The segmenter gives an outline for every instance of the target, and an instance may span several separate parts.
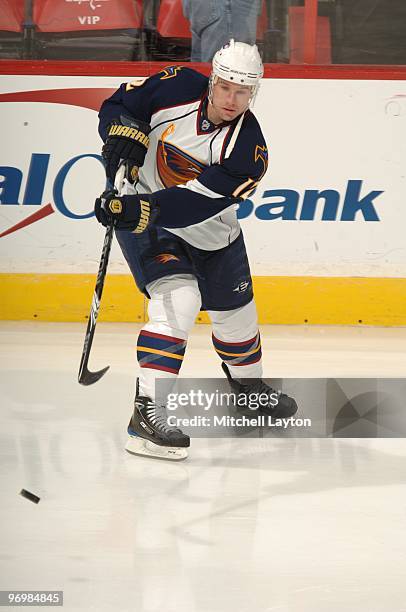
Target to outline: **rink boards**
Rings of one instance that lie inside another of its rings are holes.
[[[390,72],[329,69],[317,72],[269,68],[263,82],[254,110],[264,130],[269,149],[270,167],[254,196],[241,205],[239,212],[249,254],[261,323],[406,325],[406,249],[404,241],[406,186],[406,68]],[[4,143],[0,155],[0,282],[2,293],[1,318],[75,321],[83,320],[88,313],[104,232],[93,218],[93,199],[104,188],[104,173],[100,158],[101,143],[97,133],[97,111],[101,102],[122,82],[136,80],[156,71],[157,66],[129,64],[106,76],[41,74],[0,74],[0,125]],[[101,314],[103,320],[145,321],[145,299],[135,290],[120,251],[114,244]],[[62,71],[49,64],[43,71]]]

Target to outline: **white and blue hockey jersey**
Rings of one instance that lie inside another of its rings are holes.
[[[234,120],[217,126],[210,122],[206,114],[208,78],[187,67],[172,66],[147,79],[139,79],[131,83],[124,83],[102,106],[99,114],[100,122],[99,133],[105,141],[108,125],[122,114],[151,124],[150,143],[144,164],[139,173],[138,193],[155,193],[163,206],[173,206],[174,219],[179,218],[175,211],[189,210],[198,201],[208,212],[204,221],[198,214],[194,225],[173,227],[167,226],[167,230],[179,236],[193,246],[207,250],[215,250],[225,247],[236,239],[240,232],[235,203],[232,198],[245,198],[250,195],[266,172],[268,161],[267,147],[259,125],[250,109]],[[230,197],[230,204],[215,207],[217,202],[224,201],[224,197]]]

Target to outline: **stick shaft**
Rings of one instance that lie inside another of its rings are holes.
[[[78,381],[84,385],[89,385],[97,382],[109,368],[108,366],[96,372],[90,372],[88,369],[88,363],[101,301],[105,279],[113,237],[114,231],[113,222],[106,230],[94,292],[92,300],[81,359],[79,368]],[[126,166],[123,162],[119,167],[116,174],[114,188],[119,195],[122,188],[126,170]]]
[[[113,225],[110,225],[106,230],[97,277],[95,288],[93,295],[89,317],[86,332],[81,360],[79,370],[78,382],[82,382],[83,378],[83,373],[86,371],[91,349],[98,315],[103,291],[106,273],[107,269],[114,231]]]

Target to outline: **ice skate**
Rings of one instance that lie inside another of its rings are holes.
[[[260,411],[264,414],[273,418],[287,418],[294,415],[297,411],[298,407],[296,401],[287,395],[277,391],[268,385],[261,379],[233,379],[226,364],[223,361],[222,368],[234,393],[238,396],[245,395],[248,397],[251,394],[255,396],[265,394],[269,396],[269,405],[261,405]],[[247,400],[246,406],[249,406],[249,401]]]
[[[129,438],[125,447],[127,451],[133,454],[141,455],[155,458],[173,460],[184,460],[188,455],[186,448],[190,446],[190,438],[179,429],[168,425],[167,422],[167,415],[165,406],[157,404],[149,398],[139,395],[139,384],[137,380],[137,390],[134,405],[134,412],[129,424],[128,429]]]

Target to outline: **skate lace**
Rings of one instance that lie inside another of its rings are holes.
[[[181,431],[176,428],[168,425],[167,420],[167,415],[165,406],[157,404],[151,400],[147,404],[146,415],[149,421],[158,429],[165,433],[173,431]]]

